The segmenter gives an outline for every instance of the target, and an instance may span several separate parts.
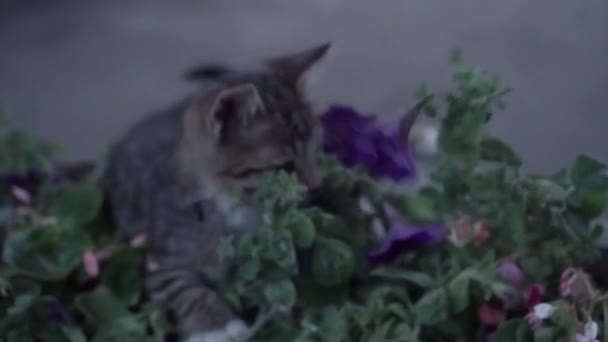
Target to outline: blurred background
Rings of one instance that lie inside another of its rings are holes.
[[[551,171],[570,164],[578,153],[585,152],[608,162],[608,111],[608,2],[604,0],[522,0],[496,1],[470,0],[449,1],[431,0],[225,0],[0,0],[0,99],[18,125],[55,140],[66,147],[69,158],[88,158],[99,156],[110,142],[131,123],[148,112],[177,100],[194,87],[179,79],[184,70],[199,63],[217,61],[239,66],[253,66],[263,58],[304,48],[327,41],[334,41],[333,51],[309,92],[313,100],[320,107],[337,102],[355,105],[365,111],[390,114],[413,104],[413,92],[423,81],[439,91],[450,86],[449,54],[453,48],[461,48],[465,61],[499,73],[515,91],[510,95],[506,112],[496,115],[492,126],[496,133],[505,138],[522,154],[528,168],[534,171]]]

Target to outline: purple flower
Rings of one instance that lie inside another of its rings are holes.
[[[327,153],[334,154],[346,167],[363,166],[376,178],[387,177],[397,181],[414,178],[416,173],[414,164],[409,150],[408,139],[410,131],[425,101],[421,101],[397,122],[379,123],[374,115],[366,116],[349,107],[339,106],[333,106],[320,118],[325,129],[324,146]]]
[[[47,311],[47,319],[54,323],[61,324],[73,324],[73,320],[69,313],[63,305],[57,301],[54,300],[48,304]]]
[[[16,174],[16,173],[4,175],[3,180],[5,185],[9,187],[9,188],[14,186],[31,191],[35,190],[39,186],[42,181],[42,174],[36,170],[30,170],[23,174]]]
[[[382,263],[386,263],[394,261],[401,253],[415,250],[424,246],[438,243],[444,239],[445,231],[443,225],[432,223],[414,226],[407,223],[401,214],[391,205],[385,204],[384,209],[390,225],[387,233],[377,247],[371,250],[368,254],[368,258],[371,262]]]
[[[498,276],[502,279],[515,287],[519,287],[523,284],[524,276],[522,272],[518,266],[514,263],[510,261],[506,261],[501,264],[498,270]]]

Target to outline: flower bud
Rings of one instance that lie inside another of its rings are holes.
[[[540,303],[545,293],[545,289],[543,285],[536,283],[529,287],[524,295],[524,306],[526,310],[530,310]]]
[[[93,251],[89,250],[85,251],[82,257],[82,260],[85,271],[88,276],[92,278],[96,278],[99,276],[100,272],[99,263],[97,257]]]
[[[496,327],[504,321],[506,316],[504,311],[498,308],[493,307],[487,303],[483,303],[477,310],[477,314],[480,321],[485,325],[491,327]]]
[[[474,228],[475,234],[474,243],[477,247],[483,245],[489,241],[491,237],[491,232],[488,224],[484,221],[480,221],[476,223],[475,222]]]
[[[15,185],[10,187],[11,192],[14,197],[19,201],[24,204],[29,204],[31,201],[31,197],[30,193],[26,190],[18,186]]]
[[[580,303],[589,301],[595,294],[595,289],[588,274],[579,269],[571,268],[567,268],[562,273],[560,279],[560,294],[564,297],[571,297],[576,302]]]
[[[520,287],[523,284],[524,276],[522,272],[518,266],[514,262],[508,261],[504,261],[501,265],[498,270],[498,275],[501,279],[505,281],[511,285],[516,287]]]
[[[471,220],[467,217],[460,217],[450,228],[450,233],[448,238],[454,245],[458,247],[462,247],[466,245],[472,241],[476,237],[474,226]]]

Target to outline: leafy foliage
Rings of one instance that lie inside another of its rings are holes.
[[[455,90],[440,98],[423,87],[417,96],[433,99],[427,102],[424,110],[441,122],[439,163],[428,185],[394,192],[359,169],[347,169],[329,156],[323,161],[325,175],[320,197],[310,203],[305,189],[292,174],[280,173],[268,176],[253,196],[264,210],[264,225],[238,239],[225,239],[217,248],[222,258],[234,260],[236,268],[220,287],[227,301],[247,319],[263,316],[274,318],[257,325],[254,341],[478,341],[487,331],[498,328],[491,341],[571,341],[581,326],[568,310],[558,310],[535,332],[525,319],[527,290],[534,284],[545,284],[547,298],[557,298],[561,271],[567,267],[581,265],[597,256],[593,244],[603,229],[592,222],[604,209],[608,187],[608,171],[604,165],[585,155],[577,159],[572,168],[551,176],[526,175],[520,171],[521,159],[503,140],[490,134],[485,125],[495,112],[504,106],[503,97],[509,91],[501,86],[498,77],[488,76],[476,68],[464,64],[455,56]],[[164,312],[144,298],[141,272],[142,250],[125,244],[113,231],[101,211],[103,197],[94,180],[55,182],[50,144],[7,128],[0,143],[1,174],[22,176],[34,169],[42,174],[29,202],[17,197],[10,183],[0,185],[0,228],[2,260],[0,267],[0,341],[163,341],[176,331]],[[449,228],[450,237],[437,246],[422,246],[414,252],[404,252],[395,262],[380,265],[369,262],[367,252],[381,241],[372,223],[387,221],[378,208],[390,201],[412,224],[439,222]],[[497,270],[504,259],[518,263],[526,283],[518,288],[499,276]],[[490,326],[476,310],[483,304],[494,303],[507,316],[500,326]],[[607,301],[599,295],[577,307],[597,321],[608,321],[597,308]],[[456,223],[472,221],[471,231],[487,234],[481,239],[463,240]],[[93,254],[102,265],[100,277],[88,272],[84,255]],[[362,196],[369,200],[372,212],[359,209]],[[516,298],[510,305],[506,294],[514,292]]]

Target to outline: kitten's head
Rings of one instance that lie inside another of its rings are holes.
[[[182,153],[183,165],[194,176],[206,177],[223,188],[253,190],[266,172],[281,170],[295,172],[303,183],[311,188],[318,186],[321,180],[320,159],[322,152],[322,129],[318,116],[307,103],[301,85],[307,73],[327,52],[329,43],[291,55],[268,60],[262,70],[253,72],[241,72],[218,66],[203,66],[188,73],[190,79],[213,81],[215,86],[193,98],[184,118],[184,136]]]

